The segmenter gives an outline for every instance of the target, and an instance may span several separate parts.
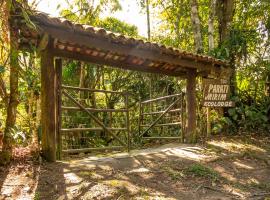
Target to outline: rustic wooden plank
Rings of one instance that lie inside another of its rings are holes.
[[[78,153],[86,153],[94,151],[98,151],[111,150],[120,150],[124,148],[124,146],[113,146],[111,147],[105,147],[89,148],[73,149],[62,150],[62,152],[67,154]]]
[[[65,89],[72,90],[85,91],[94,92],[109,93],[121,94],[124,95],[125,93],[126,92],[116,91],[105,90],[97,89],[83,88],[72,86],[62,85],[62,88]]]
[[[126,112],[126,123],[127,137],[127,141],[128,153],[130,150],[130,144],[131,146],[130,141],[130,125],[129,112],[130,111]],[[127,110],[129,110],[128,99],[128,94],[126,94],[125,97],[125,106]]]
[[[163,113],[166,111],[159,111],[155,112],[143,113],[143,115],[154,115]],[[181,109],[174,109],[169,111],[167,112],[169,113],[173,113],[180,112],[183,110]]]
[[[56,79],[56,88],[57,106],[56,112],[57,124],[57,131],[56,135],[57,145],[57,159],[61,160],[62,146],[62,137],[60,129],[61,129],[61,92],[62,74],[62,59],[59,59],[59,58],[55,60]]]
[[[186,138],[186,142],[191,143],[195,141],[196,133],[196,70],[190,70],[187,75],[186,97],[187,113],[187,125]]]
[[[115,138],[121,145],[126,146],[126,144],[122,141],[113,133],[109,130],[108,129],[103,123],[99,121],[99,119],[95,117],[92,113],[87,110],[78,102],[70,95],[65,91],[63,89],[62,93],[67,97],[76,105],[82,109],[80,110],[84,110],[96,123],[104,129],[104,131],[105,131]]]
[[[56,74],[54,64],[54,59],[53,55],[51,51],[51,40],[50,42],[45,50],[41,51],[41,115],[42,137],[42,152],[44,156],[47,161],[52,162],[56,161],[56,126],[57,122],[56,117],[56,87],[55,80]]]
[[[142,137],[142,139],[149,139],[147,140],[154,139],[181,139],[181,137],[175,137],[171,136],[173,137]]]
[[[153,99],[148,100],[141,102],[143,104],[152,103],[152,102],[164,100],[169,98],[178,97],[182,95],[183,94],[175,94],[171,95],[160,97]]]
[[[61,131],[63,133],[72,132],[76,132],[91,131],[104,131],[104,129],[99,127],[95,127],[91,128],[62,128]],[[115,131],[123,131],[128,129],[126,128],[109,128],[107,127],[108,130]]]
[[[84,108],[90,112],[128,112],[128,109],[104,109],[88,108]],[[72,107],[62,106],[62,108],[61,106],[62,110],[75,111],[82,110],[78,107]]]
[[[175,122],[173,123],[158,124],[155,124],[156,127],[167,126],[173,126],[180,125],[183,123],[179,122]],[[141,127],[148,127],[151,125],[141,125]]]
[[[180,77],[185,77],[186,75],[186,70],[184,67],[181,71],[163,70],[158,68],[145,66],[144,65],[140,65],[129,63],[125,61],[104,59],[105,58],[99,58],[94,56],[77,53],[65,51],[63,50],[54,49],[53,51],[56,56],[66,58],[83,61],[92,63],[105,65],[118,68],[125,70],[130,70],[143,72],[150,73],[162,74],[171,76]]]
[[[140,136],[140,137],[144,135],[146,134],[144,133],[147,133],[153,126],[157,125],[157,123],[167,112],[171,110],[176,103],[181,100],[181,96],[180,98],[176,99],[172,104],[168,106],[164,113],[163,113],[149,126]]]

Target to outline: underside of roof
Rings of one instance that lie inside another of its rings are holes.
[[[176,76],[184,76],[189,69],[196,69],[198,73],[207,74],[219,74],[222,69],[228,69],[228,63],[224,61],[207,56],[195,54],[158,44],[148,42],[119,34],[113,33],[101,28],[98,28],[86,25],[76,24],[66,19],[53,17],[41,12],[31,11],[30,18],[37,28],[32,28],[26,25],[25,20],[17,15],[14,18],[12,28],[18,35],[20,47],[26,49],[43,49],[51,42],[51,50],[56,57],[60,57],[107,65],[124,69]]]

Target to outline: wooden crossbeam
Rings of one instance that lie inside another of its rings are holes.
[[[175,104],[183,98],[180,97],[176,99],[172,104],[168,106],[166,110],[150,125],[140,136],[141,137],[145,135],[152,127],[156,125],[161,118],[172,109],[174,105],[177,105]]]
[[[119,137],[118,137],[110,130],[96,117],[89,111],[86,109],[77,101],[69,94],[64,90],[62,90],[62,93],[68,98],[76,105],[82,110],[86,112],[96,123],[104,129],[104,131],[105,131],[115,138],[121,145],[126,146],[126,144],[122,141],[121,141]]]

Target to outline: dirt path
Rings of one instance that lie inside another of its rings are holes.
[[[112,155],[108,157],[91,157],[80,159],[74,159],[66,161],[54,163],[44,163],[40,165],[36,165],[30,162],[22,165],[15,163],[7,168],[0,168],[0,184],[1,192],[0,199],[120,199],[222,199],[267,199],[270,195],[270,156],[269,152],[270,142],[269,138],[254,139],[250,138],[247,140],[243,138],[232,138],[230,139],[221,139],[213,140],[204,145],[199,145],[195,146],[189,145],[170,144],[157,148],[137,151],[133,151],[130,155],[126,153]]]

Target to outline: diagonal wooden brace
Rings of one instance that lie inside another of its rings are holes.
[[[176,103],[182,99],[182,97],[180,97],[176,99],[172,104],[168,106],[166,110],[150,125],[140,136],[141,137],[145,135],[152,127],[156,125],[159,120],[167,113],[171,110]]]
[[[96,123],[104,129],[104,131],[105,131],[115,138],[117,141],[121,143],[121,145],[126,146],[128,145],[126,144],[122,141],[114,134],[97,118],[90,112],[86,109],[77,101],[69,94],[66,91],[62,90],[62,93],[68,98],[82,110],[86,112]]]

